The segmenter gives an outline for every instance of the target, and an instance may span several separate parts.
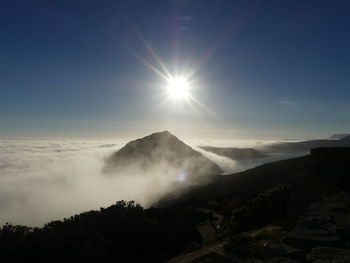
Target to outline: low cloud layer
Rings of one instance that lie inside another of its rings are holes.
[[[73,142],[61,141],[52,142],[40,141],[1,141],[0,168],[0,224],[11,222],[18,224],[35,225],[42,224],[50,220],[58,219],[91,209],[96,209],[110,205],[121,199],[136,200],[145,206],[158,199],[160,195],[165,194],[169,189],[171,182],[164,180],[161,175],[153,174],[152,178],[138,174],[131,176],[127,174],[115,176],[107,176],[102,173],[105,158],[122,146],[122,143]]]
[[[1,140],[0,145],[0,225],[6,222],[29,225],[41,225],[51,220],[61,219],[83,211],[109,206],[119,200],[135,200],[146,207],[150,205],[164,195],[172,191],[174,182],[167,179],[161,174],[152,174],[152,176],[145,176],[140,172],[131,176],[127,173],[119,176],[107,176],[102,173],[105,158],[124,145],[124,142],[111,142],[57,141]],[[239,162],[207,152],[194,146],[197,150],[220,166],[226,174],[239,171],[256,166],[258,162],[266,162],[268,159],[251,162]]]

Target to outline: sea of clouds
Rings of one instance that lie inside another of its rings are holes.
[[[81,212],[108,206],[119,200],[135,200],[142,205],[147,207],[172,190],[173,182],[164,179],[163,174],[156,174],[152,177],[144,177],[142,173],[131,176],[127,174],[115,177],[102,174],[105,158],[122,147],[127,141],[90,141],[68,140],[0,140],[0,225],[9,222],[16,224],[22,224],[34,226],[41,225],[51,220],[62,219]],[[276,155],[261,159],[246,161],[236,161],[202,150],[194,145],[230,146],[241,147],[260,145],[256,142],[228,141],[186,141],[195,149],[219,165],[226,174],[237,172],[268,162],[291,157],[291,155]]]

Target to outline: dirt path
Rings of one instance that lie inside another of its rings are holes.
[[[210,245],[205,246],[199,249],[192,252],[187,253],[174,258],[166,262],[167,263],[188,263],[196,259],[207,255],[212,252],[220,255],[225,256],[225,254],[223,250],[223,248],[227,241],[226,239],[219,241]],[[279,230],[283,228],[279,226],[267,226],[265,227],[244,233],[253,237],[254,237],[258,235],[264,231],[270,231]]]
[[[247,232],[245,233],[252,237],[254,237],[265,231],[271,231],[280,230],[283,228],[280,226],[269,226],[255,230]]]
[[[204,247],[195,251],[185,254],[181,255],[166,262],[167,263],[187,263],[204,256],[212,252],[219,254],[224,256],[223,247],[227,241],[226,240],[222,240],[220,241]]]

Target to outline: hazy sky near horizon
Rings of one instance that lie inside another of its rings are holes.
[[[1,0],[0,8],[0,137],[117,137],[140,136],[157,130],[169,130],[182,137],[263,138],[290,138],[327,137],[333,133],[350,132],[350,50],[350,1],[238,1],[224,0],[206,1],[202,0],[124,1],[73,1]],[[198,101],[191,106],[187,101],[170,103],[164,92],[165,80],[150,67],[163,71],[156,57],[173,76],[194,72],[190,79],[192,86],[190,93]]]

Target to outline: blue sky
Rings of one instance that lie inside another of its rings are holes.
[[[325,137],[333,133],[350,132],[350,91],[349,87],[350,53],[350,3],[346,1],[191,1],[63,1],[31,1],[3,0],[0,4],[0,137],[134,137],[160,130],[169,130],[183,137],[236,138],[240,139]],[[164,93],[165,80],[145,64],[161,69],[154,55],[159,58],[171,74],[197,69],[191,79],[193,86],[190,94],[200,102],[192,106],[184,101],[180,103],[169,103]]]

